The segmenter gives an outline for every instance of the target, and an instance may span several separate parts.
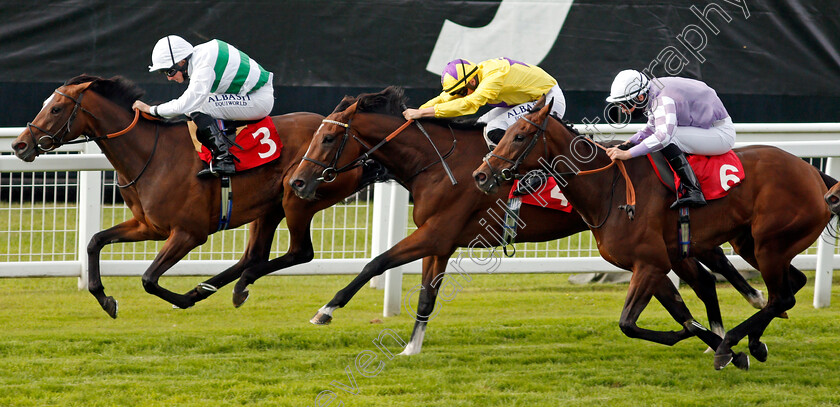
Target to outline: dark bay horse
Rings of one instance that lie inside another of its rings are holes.
[[[311,320],[316,324],[326,324],[331,320],[333,311],[344,306],[367,281],[389,269],[422,258],[422,288],[411,339],[403,354],[414,354],[420,352],[428,318],[433,312],[435,302],[448,261],[457,248],[498,246],[502,230],[501,222],[493,220],[505,215],[499,204],[506,201],[507,191],[498,191],[488,196],[471,185],[471,172],[487,151],[480,128],[473,126],[456,126],[453,122],[432,120],[423,122],[433,142],[445,156],[458,183],[453,187],[432,145],[416,126],[409,126],[399,134],[393,132],[406,124],[401,114],[404,98],[402,89],[390,87],[376,94],[361,95],[357,98],[345,97],[314,135],[306,156],[292,176],[291,186],[301,198],[311,199],[323,184],[360,157],[370,156],[382,163],[401,184],[409,190],[414,200],[413,218],[418,229],[394,246],[372,260],[348,286],[338,292]],[[533,206],[522,206],[520,217],[526,225],[515,238],[519,242],[546,241],[565,237],[586,230],[587,226],[579,215]],[[675,264],[674,270],[689,283],[706,305],[710,321],[718,327],[721,323],[713,277],[693,260]],[[761,305],[760,295],[747,284],[718,249],[716,256],[711,249],[705,254],[704,263],[723,273],[749,298]],[[663,280],[660,284],[674,288],[670,281]],[[483,244],[476,245],[477,238]]]
[[[650,331],[636,326],[637,318],[654,295],[661,301],[662,282],[670,268],[680,260],[677,226],[678,211],[668,209],[674,198],[661,184],[645,159],[625,160],[626,171],[635,186],[637,202],[634,221],[612,207],[620,204],[611,198],[610,181],[618,170],[612,169],[596,173],[574,175],[580,171],[607,167],[612,161],[593,142],[548,115],[551,103],[541,100],[534,110],[511,126],[494,152],[473,174],[476,186],[493,195],[499,188],[500,171],[514,173],[540,167],[539,160],[546,160],[567,183],[561,190],[588,223],[603,223],[603,228],[593,229],[601,255],[612,264],[633,272],[619,326],[626,335],[667,344],[680,337],[679,333]],[[691,250],[695,252],[710,250],[729,240],[738,254],[761,273],[768,289],[768,301],[765,307],[727,333],[722,340],[698,324],[681,301],[672,301],[666,306],[677,321],[716,350],[714,366],[719,370],[735,358],[744,358],[743,353],[733,354],[732,347],[749,335],[749,351],[759,361],[766,361],[768,347],[759,340],[770,321],[795,306],[795,294],[806,282],[806,276],[790,264],[791,260],[813,243],[825,228],[832,214],[823,200],[826,189],[837,182],[801,159],[774,147],[753,146],[734,150],[741,160],[747,177],[725,197],[691,211]],[[611,188],[623,188],[623,181]]]
[[[99,257],[101,249],[107,244],[148,240],[167,240],[141,279],[145,290],[181,308],[187,308],[244,274],[249,282],[271,271],[310,261],[314,255],[310,234],[310,222],[314,214],[353,193],[359,185],[361,170],[355,169],[342,176],[347,181],[332,184],[320,192],[322,199],[316,202],[302,201],[286,187],[290,173],[303,155],[316,128],[321,124],[322,116],[312,113],[293,113],[272,118],[283,143],[281,157],[271,163],[234,175],[231,180],[234,200],[230,229],[251,222],[247,247],[240,261],[181,296],[158,285],[159,277],[192,249],[205,242],[208,236],[217,230],[220,213],[220,181],[216,179],[199,179],[195,175],[201,166],[185,123],[172,124],[142,119],[126,134],[112,138],[103,137],[127,128],[135,114],[129,106],[144,93],[124,78],[106,79],[83,75],[72,79],[56,90],[36,117],[13,143],[15,154],[24,161],[32,161],[40,154],[83,136],[95,141],[117,171],[119,184],[132,184],[119,190],[134,217],[94,235],[88,246],[89,262],[89,290],[112,318],[117,317],[117,302],[113,297],[105,295],[100,276]],[[285,216],[290,234],[290,244],[287,254],[267,262],[272,240],[279,223]],[[233,301],[238,307],[247,297],[247,291],[242,289]]]

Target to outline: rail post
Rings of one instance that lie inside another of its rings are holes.
[[[78,260],[80,267],[80,273],[78,283],[78,290],[84,290],[88,289],[88,259],[87,246],[93,235],[101,230],[102,176],[102,171],[78,171],[79,187],[78,220],[79,224],[77,237],[78,255]],[[100,154],[101,152],[97,145],[93,143],[86,143],[82,154]]]

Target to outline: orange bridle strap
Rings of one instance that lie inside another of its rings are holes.
[[[398,135],[410,125],[414,122],[414,119],[411,119],[407,121],[393,132],[384,139],[386,143]]]
[[[133,120],[131,124],[126,128],[120,131],[113,133],[108,134],[104,137],[109,139],[114,138],[125,134],[131,130],[135,127],[138,121],[141,112],[137,109],[135,109],[135,115]]]

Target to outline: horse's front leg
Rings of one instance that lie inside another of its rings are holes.
[[[113,318],[117,318],[118,302],[112,296],[106,296],[101,279],[100,264],[100,254],[103,247],[111,243],[124,242],[131,242],[149,240],[162,240],[165,236],[156,234],[136,219],[131,219],[103,231],[94,234],[87,247],[88,259],[88,290],[97,300],[102,308]]]
[[[178,294],[163,288],[158,284],[159,278],[168,270],[194,248],[206,241],[206,235],[198,235],[190,233],[180,229],[176,229],[170,235],[163,247],[147,270],[144,273],[141,280],[144,288],[148,293],[155,295],[179,308],[184,309],[188,308],[194,305],[194,300],[190,296]]]
[[[708,345],[716,349],[721,342],[721,338],[698,323],[687,308],[677,289],[666,277],[666,269],[649,265],[642,265],[635,268],[628,292],[627,298],[620,322],[621,331],[629,337],[647,340],[671,346],[684,339],[696,335]],[[674,319],[684,327],[681,331],[660,332],[641,328],[636,325],[639,316],[649,302],[651,296],[655,296]],[[748,357],[744,354],[739,354],[736,362],[737,366],[745,369],[749,367]]]
[[[442,285],[442,281],[450,256],[432,256],[423,258],[423,271],[421,285],[418,293],[419,297],[416,309],[410,309],[408,305],[406,310],[415,320],[415,324],[409,341],[401,355],[412,355],[419,354],[421,351],[428,322],[436,315],[435,310],[435,304],[439,289]]]
[[[344,288],[338,291],[332,300],[324,306],[311,318],[310,322],[317,325],[322,325],[330,323],[333,311],[346,305],[359,290],[374,277],[383,273],[387,270],[436,253],[440,247],[449,247],[453,245],[443,241],[445,237],[440,234],[440,228],[430,225],[432,222],[428,221],[410,235],[399,242],[393,247],[376,257],[364,267],[362,271]]]

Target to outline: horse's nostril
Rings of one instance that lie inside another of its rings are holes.
[[[291,182],[291,184],[292,186],[297,189],[300,189],[304,187],[305,183],[303,180],[299,179],[296,179]]]
[[[839,201],[840,203],[840,198],[839,198],[835,195],[831,195],[826,199],[828,203],[832,205],[836,205]]]
[[[20,141],[22,142],[20,142],[13,144],[13,147],[14,151],[18,151],[25,150],[27,147],[27,143]]]
[[[479,183],[483,183],[487,178],[486,174],[482,173],[484,172],[480,172],[475,175],[476,182],[477,180]]]

